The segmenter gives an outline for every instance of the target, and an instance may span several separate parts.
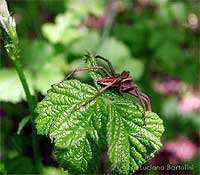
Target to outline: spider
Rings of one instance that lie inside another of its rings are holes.
[[[82,105],[80,107],[85,106],[93,100],[98,96],[103,93],[106,89],[111,88],[115,88],[120,92],[128,93],[138,98],[139,99],[143,109],[144,119],[144,124],[145,122],[146,106],[149,112],[150,110],[151,112],[151,105],[148,96],[138,90],[138,86],[133,83],[133,79],[129,76],[130,72],[128,71],[123,71],[118,77],[110,61],[107,59],[101,56],[98,55],[94,57],[97,59],[100,59],[106,62],[107,62],[108,65],[110,69],[111,73],[103,66],[100,66],[102,65],[86,68],[79,68],[75,69],[65,77],[63,81],[68,79],[75,73],[80,71],[93,70],[101,70],[105,73],[106,77],[103,78],[98,81],[98,84],[102,86],[102,88],[92,97]],[[80,108],[79,106],[78,110]]]

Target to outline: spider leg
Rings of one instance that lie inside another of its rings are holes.
[[[144,114],[143,117],[144,115],[144,124],[146,127],[146,116],[145,118],[146,114],[146,107],[144,103],[144,100],[146,102],[142,95],[144,95],[138,91],[137,87],[133,86],[135,87],[129,88],[129,91],[128,92],[136,97],[138,97],[142,106]]]
[[[141,92],[137,92],[140,94],[142,100],[144,100],[147,106],[148,110],[148,111],[152,111],[150,101],[148,96]],[[127,92],[133,91],[134,90],[138,88],[136,87],[138,86],[134,85],[133,86],[126,89],[124,90]],[[137,96],[136,92],[135,95],[133,93],[135,92],[130,93],[135,96]]]
[[[107,89],[117,82],[118,80],[117,78],[116,80],[106,86],[105,86],[99,90],[98,91],[95,95],[88,100],[82,105],[75,110],[77,110],[81,109],[80,108],[85,106],[95,99],[95,98],[101,94]]]
[[[112,75],[102,66],[94,66],[96,67],[83,68],[79,68],[75,69],[65,77],[63,81],[69,79],[74,73],[82,71],[91,70],[96,70],[100,69],[101,70],[109,77]]]
[[[136,85],[131,85],[131,87],[124,87],[126,88],[122,87],[124,88],[120,87],[120,89],[122,92],[127,92],[137,89],[139,87]],[[122,81],[123,83],[123,80]]]
[[[140,94],[142,97],[142,98],[146,103],[148,110],[148,111],[152,111],[150,101],[148,96],[143,93],[140,92]]]
[[[95,58],[101,59],[108,63],[108,65],[112,73],[112,76],[116,76],[115,70],[114,69],[110,61],[107,59],[99,55],[96,55]]]
[[[146,107],[142,98],[139,91],[137,90],[139,89],[135,89],[135,91],[137,95],[137,96],[139,99],[141,103],[143,109],[144,115],[144,123],[146,127]]]

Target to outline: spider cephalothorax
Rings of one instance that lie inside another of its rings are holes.
[[[103,66],[98,66],[86,68],[80,68],[76,69],[69,74],[64,80],[66,80],[69,78],[76,72],[88,70],[95,70],[99,69],[103,71],[106,75],[107,76],[103,78],[98,81],[98,84],[102,86],[103,86],[96,94],[85,103],[81,106],[84,106],[91,102],[93,100],[103,92],[107,89],[113,87],[119,90],[119,92],[123,92],[128,93],[136,97],[140,100],[144,113],[144,118],[145,116],[146,110],[146,106],[149,111],[151,111],[151,105],[148,96],[138,90],[138,87],[133,83],[133,79],[130,77],[129,72],[130,71],[124,71],[119,75],[116,74],[110,61],[107,60],[107,59],[100,56],[96,56],[95,58],[98,58],[103,60],[107,62],[109,66],[111,73]]]

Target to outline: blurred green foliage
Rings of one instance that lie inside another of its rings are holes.
[[[21,58],[32,94],[40,99],[53,84],[61,81],[67,73],[75,68],[84,66],[82,56],[88,51],[107,57],[113,64],[118,73],[125,69],[130,71],[134,80],[139,86],[142,91],[149,95],[152,105],[154,111],[163,117],[166,130],[164,136],[164,140],[170,140],[180,134],[184,134],[191,138],[196,137],[199,125],[199,113],[194,112],[182,113],[178,112],[178,97],[187,92],[180,92],[178,94],[170,94],[167,98],[163,95],[157,92],[153,85],[154,80],[158,78],[161,79],[166,76],[180,81],[190,86],[196,87],[198,85],[200,65],[199,52],[199,20],[196,28],[190,25],[189,17],[193,14],[199,15],[199,5],[198,1],[183,0],[166,0],[162,1],[156,0],[149,0],[147,4],[143,4],[138,0],[115,1],[111,1],[91,0],[84,1],[78,0],[61,0],[57,1],[51,0],[32,1],[26,0],[17,1],[13,0],[9,0],[8,4],[17,21],[17,29],[20,40]],[[5,140],[19,140],[23,143],[27,135],[23,135],[23,129],[19,136],[14,137],[12,133],[17,133],[17,126],[13,123],[18,123],[23,117],[28,115],[26,108],[21,101],[24,99],[24,93],[13,66],[7,56],[1,43],[0,98],[2,102],[1,109],[3,117],[1,120],[1,146],[3,151],[0,156],[7,159],[0,164],[0,172],[8,171],[14,173],[20,171],[7,166],[11,162],[17,161],[19,155],[27,155],[27,151],[19,150],[16,146],[8,144]],[[75,76],[78,78],[91,84],[88,74],[84,72]],[[25,157],[20,157],[19,165],[21,161],[26,162],[31,171],[31,160],[23,161],[29,158]],[[29,146],[21,144],[27,150]],[[25,110],[23,111],[16,110],[19,108]]]

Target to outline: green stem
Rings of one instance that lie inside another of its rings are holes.
[[[36,167],[36,169],[37,173],[41,172],[42,166],[42,165],[39,153],[39,146],[38,142],[37,133],[35,127],[34,122],[36,115],[34,111],[35,107],[35,103],[31,95],[26,79],[21,65],[18,59],[13,59],[13,62],[17,71],[19,77],[25,92],[28,103],[29,109],[30,112],[32,117],[31,116],[32,124],[32,135],[33,153],[34,159]]]
[[[19,50],[20,52],[19,46],[19,42],[16,30],[16,24],[14,18],[10,16],[8,9],[7,4],[5,0],[0,0],[0,5],[1,9],[0,14],[0,26],[2,30],[2,36],[5,46],[8,55],[13,62],[17,71],[19,77],[23,87],[28,102],[29,110],[31,114],[32,118],[31,117],[32,129],[32,138],[33,154],[37,173],[41,173],[42,169],[42,164],[39,152],[39,144],[35,126],[34,127],[34,122],[36,115],[34,111],[35,107],[35,103],[31,95],[29,87],[24,74],[22,66],[19,60]]]
[[[17,34],[15,31],[14,35],[10,35],[13,34],[10,32],[9,34],[10,38],[7,38],[9,37],[5,35],[5,32],[2,32],[3,40],[5,43],[5,47],[8,54],[8,55],[13,62],[15,66],[15,68],[17,72],[23,87],[28,102],[29,110],[31,114],[32,133],[32,138],[33,154],[36,170],[37,173],[41,173],[42,169],[42,164],[39,151],[39,144],[36,129],[34,124],[35,116],[36,118],[36,113],[34,112],[35,106],[36,104],[31,95],[30,90],[28,86],[28,84],[24,74],[22,66],[19,60],[19,47]]]

